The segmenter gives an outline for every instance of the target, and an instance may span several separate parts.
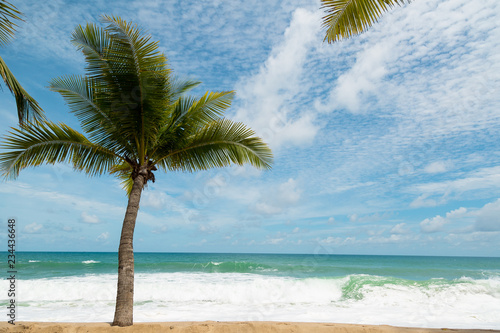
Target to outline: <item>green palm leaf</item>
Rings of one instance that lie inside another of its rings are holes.
[[[173,147],[169,146],[164,147],[158,151],[159,158],[155,159],[155,163],[165,170],[180,170],[190,172],[218,167],[224,167],[234,163],[240,165],[247,163],[259,168],[269,169],[272,163],[272,153],[268,146],[259,138],[254,136],[254,132],[241,123],[236,123],[226,119],[220,119],[210,123],[202,128],[184,142],[182,146]]]
[[[159,132],[157,140],[157,148],[150,154],[154,155],[157,149],[165,148],[165,144],[169,146],[178,145],[192,135],[198,130],[211,122],[220,118],[225,110],[229,107],[234,93],[232,92],[208,92],[201,98],[197,98],[190,96],[180,96],[168,113],[169,117]]]
[[[76,76],[67,76],[54,79],[49,82],[49,88],[53,91],[60,93],[70,108],[75,114],[79,120],[83,129],[95,143],[120,154],[129,153],[134,150],[133,146],[121,136],[121,126],[119,120],[113,112],[109,112],[108,105],[103,100],[96,97],[96,90],[99,90],[98,84],[96,80],[88,77]]]
[[[91,142],[81,134],[64,124],[57,124],[46,121],[37,123],[28,123],[19,129],[13,128],[5,138],[0,147],[8,151],[0,153],[0,168],[3,172],[3,176],[7,178],[16,178],[23,168],[38,166],[42,164],[53,164],[63,162],[70,162],[77,170],[81,170],[91,175],[99,175],[110,171],[112,166],[118,163],[122,158],[111,151],[95,144]]]
[[[173,77],[171,77],[169,81],[169,89],[168,93],[169,97],[169,101],[175,101],[181,97],[187,92],[201,84],[201,82],[200,81],[188,80],[181,80],[177,78]]]
[[[321,8],[325,10],[327,15],[323,17],[323,27],[327,29],[325,39],[329,44],[344,38],[348,38],[354,35],[360,34],[377,22],[380,16],[385,12],[396,5],[401,5],[412,2],[409,0],[321,0],[322,5]]]
[[[19,122],[22,123],[26,121],[40,121],[45,119],[44,113],[42,109],[39,105],[24,89],[17,80],[6,64],[0,56],[0,74],[5,84],[10,91],[15,97],[17,107]]]
[[[192,133],[191,131],[220,118],[226,109],[230,107],[234,93],[232,90],[227,92],[207,92],[202,97],[197,99],[193,97],[180,97],[174,105],[173,109],[171,122],[168,126],[169,131],[178,127],[188,134]],[[196,127],[193,128],[192,124],[196,124]]]
[[[43,111],[36,101],[24,90],[1,57],[0,58],[0,74],[6,86],[15,97],[19,121],[22,125],[23,122],[33,120],[37,121],[45,119]],[[7,1],[3,0],[0,0],[0,46],[4,46],[13,38],[17,26],[13,21],[17,20],[22,21],[22,13],[16,9],[16,7]]]
[[[72,43],[84,54],[86,63],[86,72],[89,77],[95,79],[99,78],[107,82],[112,82],[117,79],[113,76],[113,72],[106,60],[108,47],[111,40],[107,31],[100,27],[94,24],[89,23],[84,27],[78,25],[72,35]]]
[[[24,21],[21,19],[22,13],[16,9],[17,8],[8,2],[9,1],[2,0],[0,2],[0,46],[3,46],[9,42],[13,38],[17,25],[12,21],[15,20]]]
[[[137,146],[146,147],[149,142],[155,142],[160,127],[163,123],[165,116],[163,112],[168,106],[170,97],[169,76],[170,71],[167,67],[166,57],[158,51],[158,42],[150,42],[151,36],[142,36],[141,31],[137,26],[116,17],[103,16],[103,21],[109,25],[103,30],[91,25],[77,28],[73,36],[73,42],[80,47],[86,56],[87,64],[87,74],[95,80],[97,88],[94,93],[96,98],[106,104],[110,116],[117,120],[120,125],[120,137],[129,142],[133,143]],[[144,161],[145,153],[142,149],[136,148],[140,160]]]
[[[121,180],[122,187],[125,191],[127,195],[130,195],[132,188],[133,184],[133,180],[132,175],[133,169],[132,167],[129,163],[125,162],[120,163],[120,164],[113,166],[110,173],[117,177],[117,178]]]
[[[207,123],[219,119],[223,115],[224,111],[230,107],[232,100],[234,96],[234,91],[226,91],[222,92],[207,92],[193,104],[186,114],[189,117],[190,121],[194,121],[201,124]]]

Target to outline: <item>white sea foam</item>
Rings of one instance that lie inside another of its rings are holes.
[[[29,264],[30,263],[40,262],[40,260],[29,260]]]
[[[303,279],[235,273],[155,273],[151,274],[136,274],[134,320],[138,322],[203,320],[236,321],[247,320],[322,322],[335,322],[369,324],[386,324],[400,326],[500,329],[498,318],[500,311],[500,279],[494,278],[481,280],[461,279],[450,284],[437,280],[428,284],[394,283],[377,283],[376,277],[364,276],[351,276],[335,279],[309,278]],[[18,319],[24,321],[71,321],[75,322],[110,321],[113,316],[116,288],[116,274],[29,280],[18,280],[19,298]],[[6,281],[1,281],[0,288],[6,290]]]
[[[87,264],[100,263],[100,261],[90,260],[89,260],[82,261],[83,264]]]

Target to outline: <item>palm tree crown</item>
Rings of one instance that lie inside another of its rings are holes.
[[[17,107],[19,122],[22,123],[31,120],[40,120],[44,119],[43,111],[36,101],[28,94],[16,79],[2,58],[0,56],[0,75],[7,87],[15,97]],[[0,46],[4,46],[10,42],[14,35],[17,25],[13,22],[17,20],[22,21],[21,16],[22,14],[15,6],[4,0],[0,0]]]
[[[272,155],[266,144],[244,125],[222,118],[223,111],[230,106],[234,92],[208,92],[200,98],[187,97],[183,94],[200,83],[192,81],[180,81],[173,78],[165,56],[158,51],[156,42],[150,42],[150,36],[141,36],[141,30],[134,25],[116,17],[103,16],[108,26],[104,29],[92,24],[77,27],[73,34],[72,42],[84,53],[87,64],[85,76],[66,76],[50,81],[50,89],[60,93],[78,118],[87,137],[65,125],[45,121],[36,126],[23,126],[10,132],[3,145],[8,151],[0,156],[1,167],[6,177],[16,177],[21,169],[45,163],[70,162],[77,169],[93,175],[113,173],[122,179],[127,190],[131,190],[132,183],[141,166],[146,166],[149,180],[155,180],[152,172],[159,168],[165,171],[193,171],[226,166],[231,163],[242,164],[248,162],[259,168],[269,168],[272,161]]]
[[[412,2],[410,0],[321,0],[321,8],[325,10],[326,14],[323,18],[323,26],[326,30],[325,40],[329,43],[333,43],[344,38],[348,38],[355,35],[362,33],[378,21],[379,17],[385,12],[396,5],[401,5]]]
[[[134,269],[133,236],[142,190],[148,181],[155,181],[153,171],[194,171],[226,166],[232,163],[240,164],[249,163],[259,168],[271,168],[272,154],[268,146],[245,125],[222,118],[224,110],[230,106],[233,92],[207,92],[200,98],[185,96],[186,92],[200,83],[192,81],[180,81],[173,78],[165,56],[158,51],[157,43],[150,41],[151,36],[144,36],[138,27],[117,17],[102,16],[106,27],[101,28],[93,24],[77,27],[73,34],[72,42],[83,52],[87,64],[85,76],[66,76],[50,81],[50,89],[60,93],[80,121],[86,136],[67,126],[46,121],[22,124],[7,135],[1,145],[8,151],[0,153],[0,168],[6,177],[15,178],[23,168],[48,163],[69,162],[77,169],[92,175],[111,173],[121,178],[129,195],[118,251],[118,274],[117,297],[113,325],[128,326],[133,324]]]

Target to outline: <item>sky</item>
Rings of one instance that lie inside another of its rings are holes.
[[[144,190],[135,233],[134,250],[140,252],[197,252],[428,255],[459,256],[500,256],[500,24],[500,1],[418,0],[388,12],[366,33],[335,44],[324,43],[319,0],[256,1],[90,0],[85,2],[65,0],[39,1],[11,1],[26,15],[19,27],[14,41],[0,49],[0,54],[27,91],[39,102],[49,119],[81,130],[78,121],[58,94],[47,90],[49,80],[60,76],[84,73],[84,58],[69,41],[74,27],[87,22],[98,23],[101,14],[117,15],[137,24],[159,44],[176,76],[204,82],[190,93],[201,96],[206,91],[236,90],[236,96],[225,117],[246,123],[272,147],[275,162],[271,171],[256,170],[249,166],[218,169],[194,173],[156,173],[156,181]],[[17,251],[117,251],[127,198],[118,180],[108,175],[91,178],[72,169],[71,165],[57,164],[22,170],[18,179],[0,182],[0,218],[6,222],[8,218],[16,218]],[[15,102],[4,85],[0,95],[0,137],[17,124]],[[6,229],[0,236],[6,243]]]

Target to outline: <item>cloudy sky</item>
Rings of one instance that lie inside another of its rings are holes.
[[[26,89],[37,99],[52,121],[60,121],[80,130],[79,124],[59,95],[47,90],[48,81],[55,77],[84,72],[83,58],[70,43],[70,34],[78,23],[98,22],[101,14],[114,14],[138,24],[158,41],[176,75],[204,82],[193,94],[201,95],[206,91],[236,90],[237,95],[227,117],[247,123],[271,145],[276,159],[272,170],[263,172],[248,167],[219,169],[191,174],[175,173],[156,175],[157,182],[149,186],[143,194],[135,237],[135,251],[176,252],[243,252],[500,256],[500,24],[500,1],[420,0],[386,14],[379,23],[363,35],[332,45],[324,44],[319,0],[234,1],[177,1],[169,0],[111,1],[29,0],[12,2],[26,15],[13,42],[0,50],[0,54]],[[127,200],[117,180],[110,176],[90,178],[66,165],[53,165],[24,170],[16,180],[0,183],[0,218],[17,218],[18,251],[116,251]],[[2,136],[17,122],[14,100],[4,87],[0,95],[0,132]]]

